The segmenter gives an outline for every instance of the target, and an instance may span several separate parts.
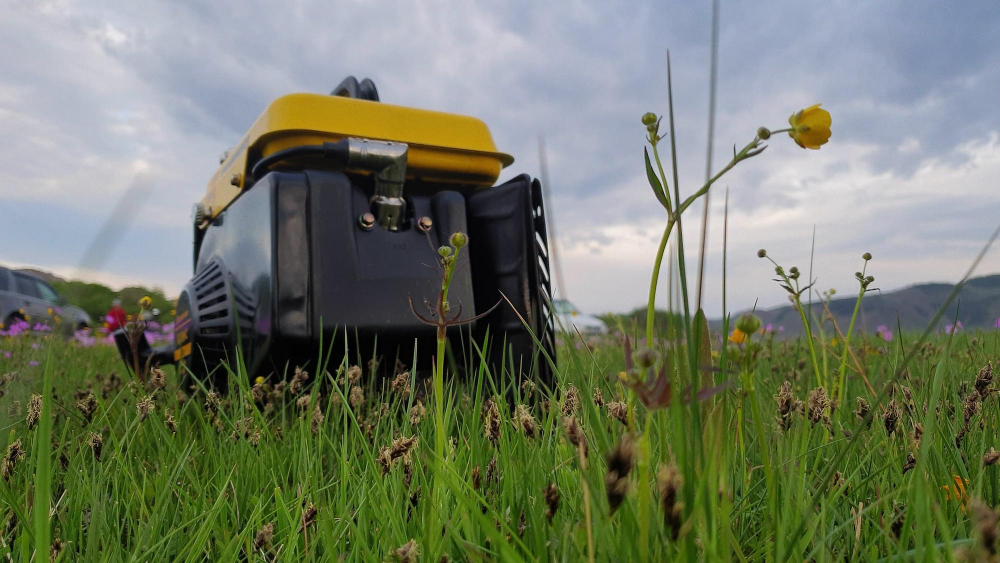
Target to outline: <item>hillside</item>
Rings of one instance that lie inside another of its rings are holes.
[[[889,292],[870,292],[863,298],[858,326],[870,332],[883,324],[895,331],[898,323],[903,330],[920,330],[926,327],[936,312],[954,288],[954,284],[938,283],[924,283]],[[958,319],[966,329],[979,328],[994,328],[1000,315],[1000,274],[970,279],[961,290],[958,297],[952,304],[939,322],[937,328],[943,329],[946,324],[952,323],[958,310]],[[782,325],[786,334],[795,335],[802,331],[799,314],[789,305],[774,309],[755,311],[765,324],[771,323],[776,331]],[[856,301],[856,295],[837,298],[830,303],[830,310],[841,327],[848,327]],[[813,315],[819,315],[824,310],[817,300],[813,302]],[[717,326],[721,325],[721,321],[715,321]]]

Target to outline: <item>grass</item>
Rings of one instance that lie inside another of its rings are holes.
[[[52,336],[5,338],[1,347],[14,350],[0,371],[13,374],[2,386],[3,451],[18,438],[27,451],[0,486],[3,527],[0,557],[40,560],[51,545],[60,546],[59,560],[384,560],[407,555],[397,550],[415,546],[425,560],[563,560],[806,560],[950,559],[959,548],[976,548],[971,502],[998,505],[998,466],[983,467],[983,455],[999,445],[1000,415],[995,392],[979,396],[974,385],[980,369],[1000,356],[1000,333],[940,336],[920,345],[891,399],[872,396],[857,374],[848,374],[846,392],[855,410],[858,396],[870,402],[870,428],[849,408],[820,409],[803,342],[760,336],[757,358],[741,357],[744,383],[701,403],[697,421],[688,405],[648,413],[636,402],[632,416],[645,420],[649,452],[624,452],[648,460],[647,482],[627,473],[624,499],[612,515],[608,504],[607,456],[627,432],[624,424],[609,414],[608,403],[628,397],[617,374],[625,368],[621,345],[609,337],[586,346],[569,341],[561,346],[557,389],[531,392],[479,366],[468,380],[446,380],[443,416],[448,440],[446,460],[434,459],[435,423],[423,382],[358,381],[365,399],[351,408],[351,383],[337,383],[345,365],[301,386],[266,384],[269,400],[255,401],[250,384],[236,374],[215,408],[202,388],[183,399],[172,371],[163,390],[117,381],[108,374],[123,372],[112,348],[82,348]],[[914,339],[907,335],[890,343],[870,338],[854,347],[869,380],[878,388],[894,374]],[[775,397],[786,380],[793,396],[783,430]],[[32,393],[44,395],[38,424],[29,430],[25,412]],[[583,431],[588,455],[566,430],[566,415]],[[88,421],[76,404],[90,393],[97,404]],[[668,464],[680,475],[656,485],[655,474]],[[675,505],[663,507],[660,487],[676,487]],[[884,413],[893,411],[891,400],[901,413],[890,435]],[[692,431],[700,434],[704,456],[691,454]],[[143,419],[136,405],[149,395],[154,406]],[[103,439],[99,460],[91,447],[92,432]],[[427,412],[417,422],[409,414],[419,402]],[[550,483],[558,493],[558,505],[546,501]],[[965,496],[955,499],[956,478],[962,481]],[[916,466],[904,472],[908,454],[915,456]],[[917,423],[924,429],[918,444],[913,437]],[[833,462],[834,479],[822,480]],[[652,510],[640,510],[643,494]],[[445,489],[432,495],[435,481]],[[599,388],[603,405],[592,399]]]

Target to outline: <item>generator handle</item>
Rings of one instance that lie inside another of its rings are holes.
[[[377,89],[373,81],[367,77],[360,82],[353,76],[348,76],[336,87],[332,90],[331,95],[380,102]]]

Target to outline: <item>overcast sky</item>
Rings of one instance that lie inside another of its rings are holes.
[[[327,92],[348,74],[374,79],[385,102],[477,116],[489,123],[497,146],[517,159],[502,175],[539,174],[538,137],[546,137],[551,180],[550,195],[569,297],[586,312],[623,311],[645,303],[655,247],[665,218],[646,184],[642,161],[644,111],[666,112],[666,49],[672,52],[681,192],[695,191],[704,178],[711,9],[707,2],[248,2],[244,1],[102,2],[0,0],[0,264],[31,265],[116,286],[132,282],[160,285],[174,295],[191,275],[191,210],[218,164],[218,155],[236,142],[272,98],[291,92]],[[755,257],[762,246],[785,265],[807,269],[814,224],[817,287],[853,293],[863,251],[876,256],[868,270],[884,290],[925,281],[957,281],[1000,219],[1000,6],[995,2],[775,2],[722,2],[715,169],[761,125],[780,128],[793,111],[821,101],[833,116],[833,137],[820,151],[803,151],[784,135],[774,136],[766,153],[733,169],[712,192],[705,306],[711,316],[720,315],[723,189],[730,187],[727,307],[733,311],[785,302],[767,263]],[[699,207],[685,216],[689,260],[696,261]],[[978,273],[1000,272],[1000,248],[990,254]],[[134,198],[100,234],[119,201],[132,188]]]

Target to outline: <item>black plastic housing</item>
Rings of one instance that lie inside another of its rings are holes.
[[[184,289],[179,302],[176,345],[183,362],[196,373],[209,373],[225,358],[233,363],[238,344],[251,378],[315,361],[322,343],[324,354],[335,335],[333,366],[343,357],[345,330],[351,362],[378,356],[382,365],[393,366],[397,357],[409,365],[416,349],[418,369],[429,369],[435,346],[435,328],[422,323],[412,312],[410,303],[427,317],[441,287],[436,251],[456,230],[469,233],[469,245],[461,254],[448,297],[454,311],[461,307],[461,318],[468,319],[495,306],[505,294],[518,313],[504,301],[483,319],[465,327],[448,331],[459,365],[477,365],[479,358],[468,355],[470,330],[480,347],[488,334],[491,344],[484,350],[495,370],[502,366],[517,377],[532,374],[547,382],[551,379],[548,360],[539,357],[523,317],[554,361],[545,230],[538,182],[522,175],[498,187],[465,192],[414,182],[407,198],[411,216],[399,232],[361,226],[358,218],[370,211],[371,188],[364,178],[333,171],[305,171],[268,173],[223,211],[201,235],[196,233],[195,276]],[[417,228],[418,218],[430,217],[433,227],[426,233]]]

